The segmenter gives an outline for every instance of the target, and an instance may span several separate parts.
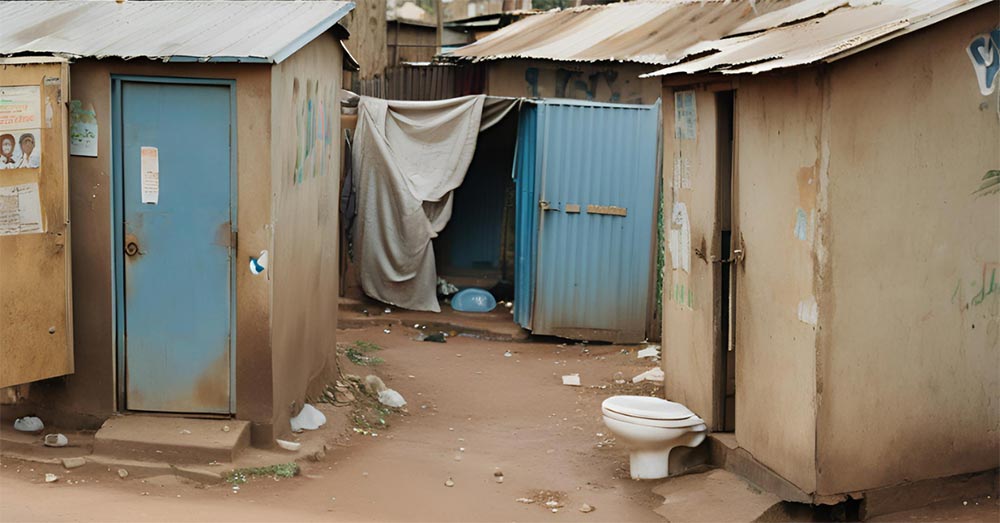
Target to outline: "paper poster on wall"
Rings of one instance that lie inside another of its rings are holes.
[[[98,125],[96,117],[96,112],[90,103],[85,108],[80,100],[71,100],[69,106],[70,134],[70,154],[76,156],[97,157],[98,133]]]
[[[696,138],[697,130],[697,119],[695,95],[695,91],[680,91],[675,93],[675,137],[679,139],[692,140]]]
[[[6,86],[0,87],[0,132],[27,129],[36,129],[42,126],[41,116],[40,87],[35,85],[33,86]]]
[[[42,215],[38,184],[34,183],[24,184],[4,187],[0,187],[0,235],[13,235],[44,232],[42,225]]]
[[[143,204],[157,204],[159,193],[159,178],[158,149],[155,147],[141,147],[141,198]]]
[[[0,132],[0,169],[39,169],[41,164],[41,135],[39,129],[30,129],[7,132]]]

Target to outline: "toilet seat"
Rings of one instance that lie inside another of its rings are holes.
[[[622,422],[646,427],[670,429],[694,427],[699,425],[703,425],[704,421],[696,416],[692,416],[686,419],[676,420],[659,420],[630,416],[619,413],[606,409],[602,409],[603,415],[607,418]]]
[[[613,396],[605,400],[602,404],[602,411],[610,411],[631,418],[641,418],[649,420],[684,420],[697,416],[682,404],[668,401],[664,399],[644,396]]]

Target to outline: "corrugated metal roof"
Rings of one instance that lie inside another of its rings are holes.
[[[479,61],[512,58],[525,58],[591,62],[598,61],[617,61],[666,65],[677,61],[676,53],[702,41],[720,38],[735,28],[756,17],[793,4],[794,0],[759,0],[753,4],[749,2],[730,2],[723,0],[661,0],[657,1],[638,1],[583,7],[534,15],[506,27],[474,43],[443,56]]]
[[[673,66],[644,76],[699,72],[752,73],[834,59],[954,15],[991,0],[759,0],[755,2],[716,0],[660,0],[608,4],[540,14],[513,24],[479,41],[444,55],[446,59],[488,60],[520,58],[566,61],[619,61]]]
[[[790,25],[776,24],[762,30],[761,17],[737,29],[733,33],[754,30],[758,32],[734,38],[723,38],[681,51],[677,64],[643,76],[647,77],[673,74],[719,72],[726,74],[757,73],[836,59],[899,36],[986,3],[991,0],[883,0],[879,2],[856,2],[836,7]],[[809,7],[802,4],[813,4],[827,8],[837,3],[824,0],[804,2],[795,8]],[[704,55],[710,49],[716,52]]]
[[[52,1],[0,1],[0,54],[49,53],[77,57],[106,57],[167,59],[173,61],[225,61],[278,63],[333,26],[354,7],[354,2],[317,0],[313,1],[128,1],[121,3],[104,0],[56,0]]]

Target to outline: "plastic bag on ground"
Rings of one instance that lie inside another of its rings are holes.
[[[37,432],[44,429],[44,424],[40,418],[32,416],[28,416],[22,418],[16,419],[14,423],[14,428],[19,431],[24,432]]]
[[[491,312],[497,305],[495,298],[488,291],[477,288],[468,288],[457,293],[451,300],[451,306],[454,310],[462,312]]]
[[[387,389],[380,392],[378,398],[380,403],[389,407],[400,408],[406,405],[406,402],[402,395],[393,389]]]
[[[303,430],[315,430],[327,422],[325,415],[310,404],[305,404],[299,414],[290,420],[291,428],[293,432],[299,432]]]

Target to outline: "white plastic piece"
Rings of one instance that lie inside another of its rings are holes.
[[[305,404],[299,414],[290,420],[291,428],[293,432],[300,432],[303,430],[316,430],[327,422],[325,415],[310,404]]]
[[[44,437],[43,441],[45,446],[54,447],[65,447],[68,443],[68,439],[62,434],[49,434]]]
[[[642,358],[655,357],[659,356],[660,349],[660,345],[653,345],[639,351],[638,350],[637,357]]]
[[[44,424],[40,418],[31,416],[20,418],[15,420],[14,424],[14,428],[19,431],[26,432],[37,432],[44,429]]]
[[[581,386],[581,383],[579,374],[571,374],[562,376],[562,384],[572,386]]]
[[[298,451],[301,447],[301,443],[297,442],[293,442],[279,439],[276,439],[278,446],[285,450],[292,451]]]
[[[633,383],[638,383],[642,381],[650,381],[662,383],[664,380],[664,373],[662,369],[658,367],[655,367],[636,376],[632,380]]]
[[[402,395],[393,389],[387,389],[380,392],[378,398],[380,403],[389,407],[400,408],[406,405],[406,402]]]

